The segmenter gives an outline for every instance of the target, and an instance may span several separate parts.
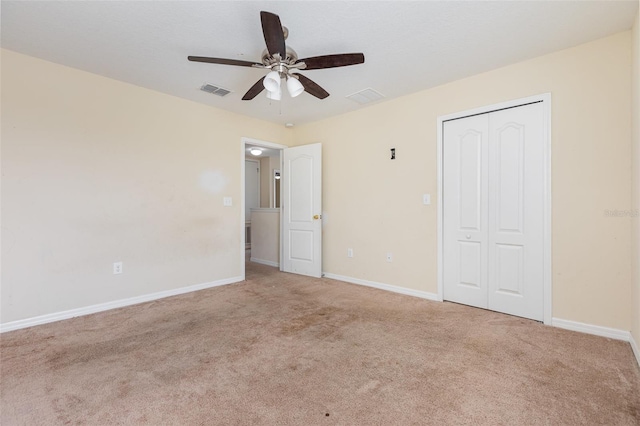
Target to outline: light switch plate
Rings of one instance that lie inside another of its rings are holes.
[[[223,205],[226,206],[232,206],[232,197],[224,197],[223,200]]]
[[[430,205],[431,203],[430,194],[423,194],[423,204],[426,205]]]

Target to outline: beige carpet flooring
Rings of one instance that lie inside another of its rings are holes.
[[[449,303],[437,303],[326,279],[312,279],[277,272],[275,268],[252,264],[248,268],[248,281],[0,335],[1,365],[1,425],[75,424],[308,425],[634,425],[640,424],[640,373],[628,343],[557,329],[523,319]]]

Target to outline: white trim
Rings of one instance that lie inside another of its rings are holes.
[[[232,277],[225,279],[169,290],[103,303],[39,316],[0,324],[0,333],[7,332],[20,329],[49,323],[72,318],[138,304],[205,289],[235,283],[245,280],[241,277]]]
[[[253,262],[269,266],[278,267],[279,267],[279,264],[280,263],[267,260],[260,259],[252,257],[251,256],[250,261]]]
[[[444,117],[438,117],[437,120],[437,269],[437,296],[439,301],[443,301],[444,287],[444,281],[443,268],[444,264],[443,241],[444,226],[443,221],[444,204],[443,189],[444,185],[443,166],[443,129]]]
[[[545,324],[549,325],[552,321],[552,282],[553,280],[552,267],[552,186],[551,182],[552,176],[552,147],[551,142],[552,138],[551,125],[551,92],[538,96],[543,102],[543,121],[545,128],[544,130],[547,138],[545,146],[544,183],[544,218],[543,231],[544,257],[543,261],[544,275],[544,282],[543,287],[544,295],[543,320]]]
[[[557,318],[553,317],[551,325],[558,328],[590,334],[608,338],[630,342],[631,340],[631,335],[629,331],[588,324],[574,321]]]
[[[437,294],[416,290],[406,288],[388,284],[381,283],[355,278],[325,272],[322,277],[354,284],[365,286],[402,294],[421,298],[434,301],[440,301]]]
[[[240,243],[240,247],[245,247],[245,231],[244,227],[245,219],[245,170],[246,148],[246,144],[282,150],[288,147],[286,145],[245,137],[241,137],[240,150],[240,166],[241,164],[240,177],[241,190],[240,197],[240,230],[239,235]],[[239,258],[242,272],[241,280],[245,280],[246,276],[245,265],[245,249],[241,249],[239,254]],[[280,168],[282,170],[282,153],[279,158],[281,163]]]
[[[470,116],[541,101],[543,105],[544,115],[543,122],[546,139],[544,149],[545,162],[544,169],[544,248],[544,280],[543,287],[544,297],[543,316],[544,324],[550,325],[552,321],[552,237],[551,231],[552,227],[551,160],[551,92],[538,95],[509,101],[437,117],[437,183],[438,187],[437,234],[437,281],[437,300],[443,301],[443,271],[444,260],[443,249],[443,183],[443,122],[450,120]]]
[[[633,352],[635,356],[637,362],[640,367],[640,349],[637,344],[631,333],[630,335],[630,341],[629,341]]]
[[[279,169],[274,169],[272,170],[273,174],[270,177],[272,185],[270,185],[270,189],[271,188],[273,192],[273,196],[271,200],[270,199],[271,208],[278,209],[279,211],[280,207],[276,205],[277,196],[276,185],[280,185],[281,175],[281,170]],[[275,180],[276,174],[277,173],[280,177],[280,179]],[[281,157],[279,161],[282,161]]]

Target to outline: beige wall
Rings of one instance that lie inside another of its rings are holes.
[[[323,146],[324,271],[336,274],[429,292],[437,293],[437,182],[436,121],[438,116],[546,92],[552,92],[553,317],[625,330],[631,327],[630,287],[631,273],[629,219],[606,218],[604,210],[630,209],[630,58],[631,32],[623,32],[594,42],[506,67],[318,122],[296,127],[294,138],[295,144],[321,142]],[[434,202],[430,207],[422,205],[422,193],[430,193]],[[396,148],[396,161],[389,160],[389,148]],[[385,252],[393,252],[393,263],[385,261]],[[348,246],[354,249],[354,258],[346,256]]]
[[[632,211],[636,212],[640,212],[640,6],[636,17],[632,32],[632,144]],[[632,307],[633,312],[632,329],[632,335],[637,345],[640,345],[640,217],[636,216],[631,218],[632,228],[632,270],[633,274],[632,283],[633,288]]]
[[[286,144],[288,134],[284,127],[245,117],[8,51],[2,50],[2,255],[1,319],[2,323],[135,296],[236,277],[242,275],[240,224],[241,190],[240,186],[241,140],[242,136]],[[113,276],[111,264],[116,261],[124,261],[124,274]],[[222,196],[233,196],[233,207],[222,207]]]

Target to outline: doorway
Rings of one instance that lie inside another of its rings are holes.
[[[247,261],[251,261],[272,266],[278,266],[280,220],[276,196],[276,189],[279,197],[279,172],[282,162],[281,158],[282,150],[287,146],[249,138],[241,138],[242,158],[242,180],[241,184],[242,192],[242,233],[244,240],[244,250],[241,250],[242,258],[242,275],[245,279]],[[275,171],[279,171],[277,180]]]
[[[242,278],[246,279],[246,260],[279,267],[280,271],[318,277],[322,276],[322,149],[319,143],[288,148],[283,145],[247,138],[241,138],[242,157],[241,166],[241,183],[242,195],[241,199],[242,223],[240,236],[245,237],[246,183],[246,158],[251,147],[261,150],[277,152],[279,160],[271,165],[266,179],[262,182],[261,187],[273,190],[271,195],[262,199],[265,206],[250,211],[252,218],[259,215],[263,221],[256,220],[255,228],[252,224],[251,253],[241,250]],[[279,220],[277,233],[270,232],[270,238],[278,244],[277,262],[254,258],[253,247],[259,247],[258,238],[261,234],[257,228],[258,224],[268,220],[272,222],[274,216],[266,213],[275,213]],[[266,206],[267,200],[274,205]]]
[[[550,188],[550,95],[546,94],[438,118],[439,213],[438,222],[438,291],[441,299],[497,311],[540,321],[551,323]]]

